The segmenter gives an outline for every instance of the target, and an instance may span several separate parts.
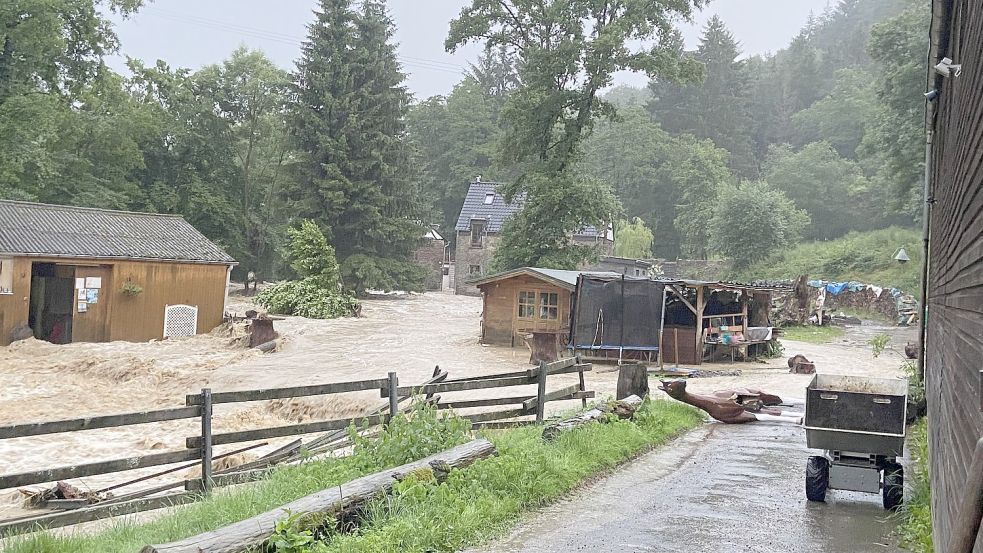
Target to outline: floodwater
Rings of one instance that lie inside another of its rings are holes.
[[[268,355],[242,347],[240,329],[218,329],[210,334],[186,339],[138,343],[73,344],[60,347],[31,339],[0,349],[0,425],[184,406],[184,396],[207,386],[216,392],[382,378],[395,370],[403,387],[430,379],[435,365],[449,372],[452,378],[513,371],[529,368],[526,348],[485,347],[479,344],[481,298],[433,293],[365,301],[362,317],[323,321],[289,317],[274,324],[283,337],[280,351]],[[118,428],[0,440],[0,475],[182,449],[185,437],[199,434],[198,419]],[[379,405],[382,401],[376,391],[307,398],[215,406],[215,432],[262,428],[304,421],[349,418]],[[877,376],[897,375],[898,351],[873,359],[865,340],[878,329],[850,330],[844,342],[819,345],[786,342],[786,355],[801,353],[814,360],[820,372]],[[694,379],[688,386],[691,391],[700,392],[732,387],[758,387],[790,398],[801,398],[811,375],[788,375],[784,357],[766,362],[708,365],[709,369],[742,371],[742,376]],[[81,490],[92,490],[155,472],[167,467],[156,468],[71,480]],[[602,397],[615,394],[617,372],[597,364],[587,376],[587,387]],[[22,495],[16,490],[0,490],[0,519],[22,515]],[[445,394],[443,399],[493,397],[502,390],[480,390]],[[121,489],[119,493],[128,493],[186,476],[181,473]],[[579,400],[549,403],[548,413],[577,408]],[[550,390],[576,383],[575,374],[550,379]],[[249,453],[242,460],[270,451],[293,438],[284,438]],[[511,389],[509,395],[535,395],[535,385]],[[233,444],[216,448],[217,455],[248,444]],[[253,307],[238,297],[237,312]],[[890,343],[897,351],[904,346],[901,336]]]
[[[808,503],[804,493],[804,475],[807,456],[816,453],[805,448],[804,430],[794,425],[760,422],[738,425],[710,423],[663,448],[643,456],[602,481],[582,489],[567,500],[542,510],[517,528],[507,538],[469,553],[556,552],[582,551],[686,553],[724,551],[763,553],[814,552],[860,553],[897,553],[896,540],[891,534],[897,521],[882,509],[880,495],[831,490],[825,503]]]

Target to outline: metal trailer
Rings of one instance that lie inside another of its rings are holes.
[[[882,494],[884,509],[895,509],[901,505],[903,498],[903,468],[897,461],[904,449],[908,383],[906,379],[871,378],[817,374],[807,388],[804,423],[808,448],[825,450],[824,455],[809,457],[806,469],[806,496],[811,501],[824,502],[828,488]]]

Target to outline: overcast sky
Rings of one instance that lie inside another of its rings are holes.
[[[276,63],[286,69],[292,69],[317,2],[312,0],[153,0],[136,15],[117,24],[123,54],[150,62],[161,58],[174,67],[196,68],[219,62],[240,45],[262,50]],[[442,48],[449,22],[471,0],[389,0],[389,6],[397,27],[396,38],[409,89],[418,99],[449,92],[467,66],[481,51],[480,46],[468,46],[451,55]],[[696,44],[703,24],[714,12],[721,16],[749,55],[772,52],[785,46],[803,25],[811,12],[820,14],[829,0],[714,0],[712,4],[690,24],[681,25],[688,47]],[[643,76],[618,75],[618,82],[640,85],[645,83]],[[122,56],[109,61],[120,72],[125,68]]]

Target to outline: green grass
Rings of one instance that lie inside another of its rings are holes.
[[[682,404],[658,401],[646,402],[633,420],[593,425],[565,435],[552,445],[541,442],[542,427],[534,426],[486,433],[499,450],[499,455],[452,474],[444,484],[409,480],[396,486],[394,494],[371,504],[361,528],[354,535],[336,535],[311,549],[318,552],[337,551],[451,551],[492,538],[506,531],[524,511],[544,505],[566,494],[582,482],[702,422],[702,414]],[[138,551],[143,545],[176,540],[247,518],[313,492],[444,449],[469,439],[461,419],[442,422],[424,409],[412,421],[401,420],[378,439],[359,441],[353,456],[276,469],[267,481],[225,490],[200,503],[180,509],[148,524],[135,524],[122,520],[109,530],[93,536],[57,536],[47,533],[16,539],[5,551],[12,553],[118,553]]]
[[[782,338],[785,339],[810,343],[817,344],[829,343],[843,336],[845,331],[842,327],[828,325],[824,326],[809,326],[798,326],[786,327],[782,329]]]
[[[931,495],[928,464],[928,445],[927,441],[928,419],[923,419],[908,429],[908,438],[907,443],[911,456],[909,463],[905,466],[905,478],[909,493],[900,513],[902,519],[898,529],[901,545],[907,549],[916,553],[933,553],[931,507]]]
[[[819,279],[831,281],[854,281],[886,287],[896,287],[913,294],[920,288],[921,234],[915,230],[894,227],[875,231],[850,233],[838,239],[822,242],[802,243],[729,276],[734,280],[745,281],[760,279],[793,279],[805,273],[811,279]],[[903,246],[912,260],[902,265],[893,260],[896,250]]]

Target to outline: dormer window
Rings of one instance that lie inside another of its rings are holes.
[[[482,202],[486,205],[490,205],[494,202],[495,194],[496,193],[486,193],[485,195],[484,202]]]

